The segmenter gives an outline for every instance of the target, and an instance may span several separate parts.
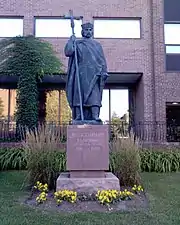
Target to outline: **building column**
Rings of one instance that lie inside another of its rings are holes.
[[[109,90],[109,123],[111,123],[111,89],[107,89]]]
[[[130,127],[134,125],[135,121],[135,117],[134,119],[135,113],[135,100],[134,91],[131,87],[131,89],[128,89],[128,94],[129,108],[129,123]]]
[[[58,119],[60,126],[62,124],[62,120],[61,107],[61,90],[58,90],[58,95],[59,93],[58,100]]]

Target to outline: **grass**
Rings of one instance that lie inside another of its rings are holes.
[[[155,173],[142,173],[142,179],[150,200],[150,208],[148,211],[144,211],[137,213],[117,213],[107,214],[93,213],[71,214],[72,215],[64,214],[60,214],[55,212],[41,211],[37,209],[33,209],[23,205],[18,202],[19,198],[22,198],[28,192],[20,190],[25,177],[26,172],[8,171],[10,172],[0,172],[0,225],[43,225],[101,225],[158,225],[179,225],[180,223],[180,174],[178,173],[161,174]]]

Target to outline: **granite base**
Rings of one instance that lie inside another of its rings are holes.
[[[103,123],[100,119],[99,121],[93,120],[73,120],[72,123],[72,125],[86,125],[84,124],[91,125],[103,125]]]
[[[111,189],[120,190],[120,186],[119,179],[113,174],[109,172],[105,173],[105,177],[103,178],[71,178],[69,173],[67,172],[63,173],[61,173],[57,180],[56,187],[56,191],[60,190],[64,190],[66,189],[75,191],[79,193],[85,193],[90,194],[95,193],[99,190],[106,190]]]

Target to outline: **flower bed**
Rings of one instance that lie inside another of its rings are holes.
[[[56,192],[48,191],[48,184],[43,184],[38,181],[36,185],[33,187],[32,192],[31,198],[25,201],[27,204],[32,206],[44,209],[53,209],[67,212],[71,212],[76,211],[74,212],[91,211],[97,211],[101,212],[112,211],[127,210],[127,211],[139,208],[146,207],[148,205],[144,190],[141,185],[137,186],[135,185],[130,188],[125,188],[120,191],[116,190],[100,190],[96,193],[87,195],[83,193],[77,193],[76,191],[68,190],[60,190]]]

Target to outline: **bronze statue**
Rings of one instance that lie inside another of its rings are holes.
[[[92,38],[93,36],[93,24],[89,23],[82,24],[82,32],[81,30],[82,38],[77,40],[74,33],[73,21],[73,17],[71,15],[71,25],[73,30],[73,34],[68,41],[65,47],[65,55],[69,58],[67,76],[66,92],[68,101],[71,108],[72,109],[73,119],[76,123],[81,121],[87,123],[95,122],[100,123],[102,122],[99,116],[102,98],[103,89],[107,78],[108,77],[106,60],[103,51],[101,44]]]

